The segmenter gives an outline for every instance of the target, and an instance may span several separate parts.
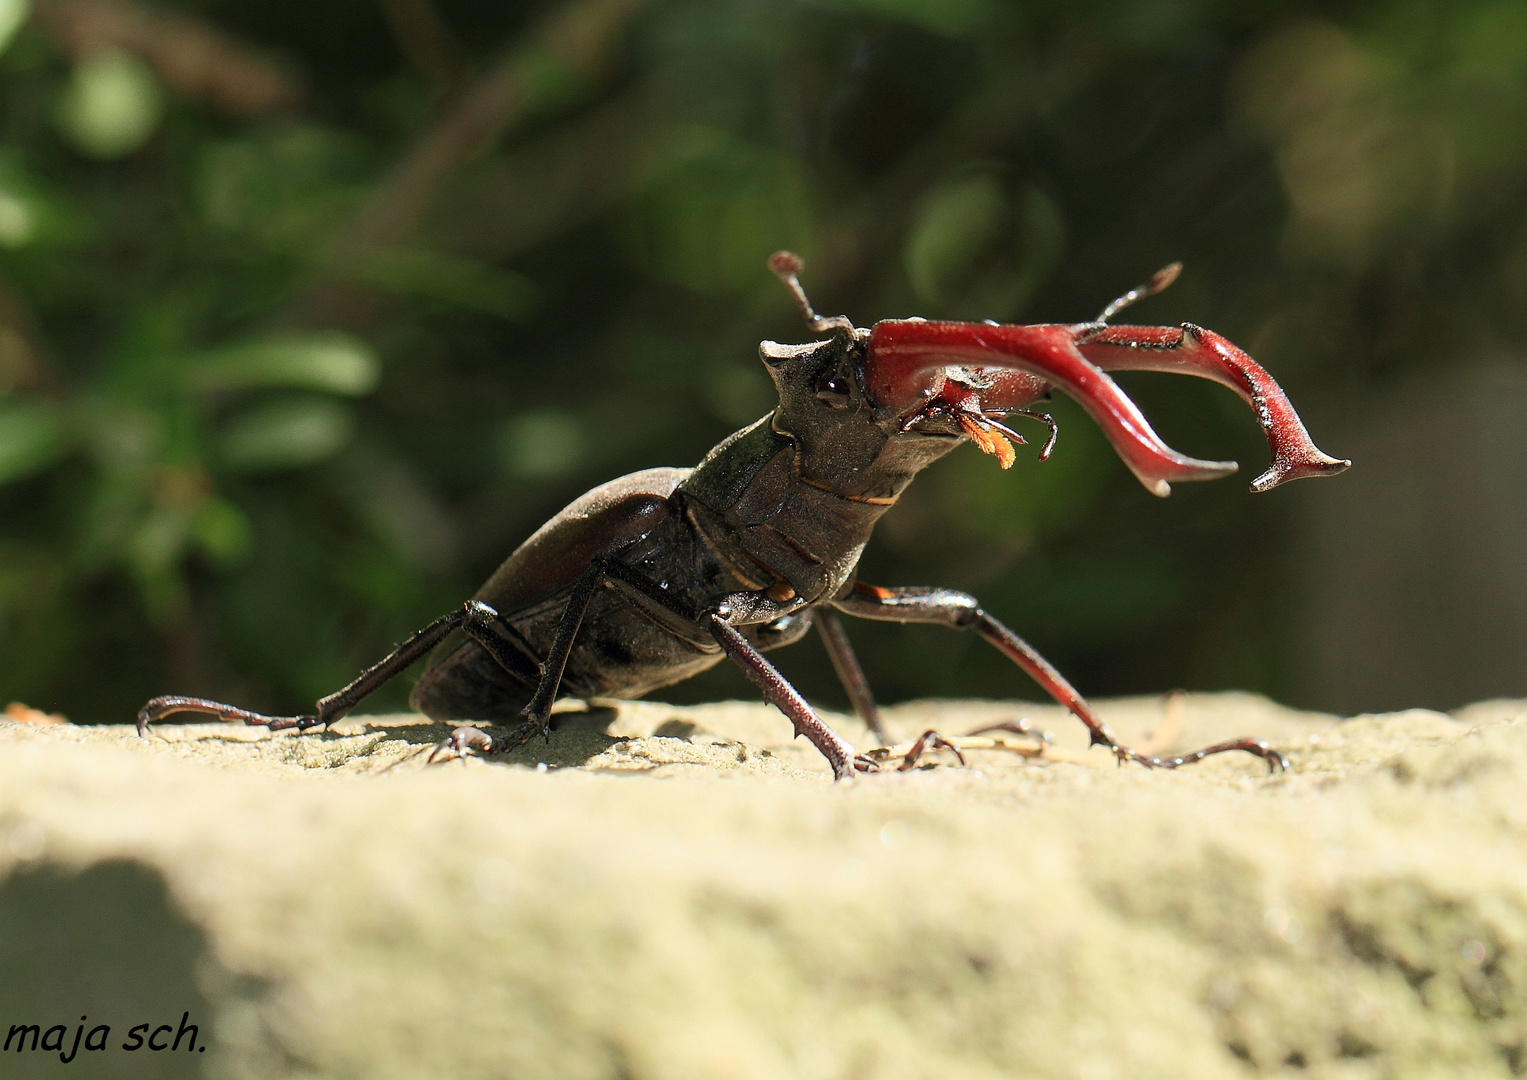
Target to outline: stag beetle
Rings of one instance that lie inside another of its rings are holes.
[[[691,676],[728,656],[826,757],[839,781],[873,765],[824,722],[763,654],[798,640],[815,624],[858,714],[879,737],[877,708],[836,614],[972,629],[1016,663],[1122,761],[1172,768],[1230,750],[1247,752],[1286,770],[1287,759],[1259,739],[1238,739],[1165,760],[1124,747],[1058,670],[966,594],[938,588],[883,588],[856,580],[856,567],[874,526],[920,470],[968,440],[1010,467],[1020,435],[1000,421],[1015,413],[1051,424],[1041,459],[1054,447],[1054,421],[1028,408],[1056,387],[1080,403],[1148,491],[1166,497],[1171,483],[1225,476],[1238,465],[1184,457],[1166,446],[1105,370],[1128,369],[1186,373],[1226,384],[1251,405],[1268,439],[1273,463],[1250,487],[1262,492],[1294,478],[1336,474],[1351,464],[1319,452],[1281,389],[1265,370],[1225,338],[1189,323],[1176,328],[1108,325],[1113,314],[1172,283],[1181,267],[1175,263],[1112,303],[1091,323],[1034,325],[888,319],[868,329],[816,314],[799,283],[800,258],[780,251],[768,265],[789,289],[810,330],[826,339],[799,346],[762,342],[760,356],[779,393],[779,408],[715,446],[697,468],[652,468],[609,482],[576,500],[526,540],[462,608],[439,618],[304,716],[273,717],[197,697],[153,698],[138,714],[138,731],[164,715],[188,711],[277,730],[330,724],[427,653],[433,653],[410,697],[411,706],[436,720],[522,721],[512,734],[496,740],[476,727],[458,727],[436,753],[502,752],[549,731],[551,705],[561,695],[631,699]]]

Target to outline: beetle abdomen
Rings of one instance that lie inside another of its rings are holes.
[[[539,674],[534,670],[513,674],[507,671],[473,641],[463,638],[448,654],[435,656],[410,695],[409,702],[411,707],[437,721],[468,720],[515,721],[532,697]]]
[[[505,668],[458,630],[436,649],[410,697],[410,706],[434,719],[513,720],[530,698],[540,677],[538,661],[544,657],[561,616],[563,594],[596,556],[628,549],[669,518],[669,498],[690,469],[658,468],[634,473],[595,488],[570,504],[516,549],[474,597],[496,609],[506,625],[500,634],[514,647],[509,650],[513,671]],[[693,662],[692,649],[668,678],[657,672],[633,670],[629,662],[609,666],[614,683],[606,688],[578,676],[600,665],[584,663],[586,656],[597,661],[598,641],[609,633],[597,602],[586,617],[581,641],[564,679],[565,692],[573,695],[636,696],[648,689],[686,677]]]

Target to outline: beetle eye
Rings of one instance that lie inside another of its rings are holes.
[[[851,389],[848,380],[840,376],[834,375],[819,383],[816,397],[835,408],[845,408],[849,403]]]

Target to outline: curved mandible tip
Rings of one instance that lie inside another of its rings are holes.
[[[1187,322],[1180,327],[1105,327],[1083,324],[1077,347],[1090,360],[1104,370],[1140,370],[1187,374],[1215,381],[1232,389],[1253,408],[1267,439],[1272,460],[1270,467],[1251,483],[1251,491],[1261,493],[1297,478],[1337,475],[1351,466],[1350,460],[1332,457],[1315,446],[1302,421],[1278,382],[1246,353],[1220,335]]]

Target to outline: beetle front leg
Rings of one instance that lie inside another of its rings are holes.
[[[857,751],[818,716],[816,712],[772,664],[726,619],[731,610],[724,604],[718,611],[707,613],[702,621],[726,653],[760,689],[764,697],[790,719],[797,735],[804,735],[823,755],[831,765],[835,781],[851,780],[859,763]],[[745,603],[756,598],[743,594]],[[866,767],[874,767],[865,759]]]
[[[1017,664],[1051,696],[1085,724],[1090,733],[1090,744],[1106,746],[1120,761],[1132,761],[1149,767],[1176,768],[1215,754],[1233,751],[1247,752],[1267,762],[1270,772],[1290,768],[1287,758],[1261,740],[1249,738],[1219,743],[1183,756],[1164,758],[1144,755],[1122,744],[1076,689],[1027,642],[983,610],[973,596],[951,590],[914,588],[885,589],[858,583],[850,594],[832,603],[844,613],[865,618],[906,623],[926,623],[973,629]]]

